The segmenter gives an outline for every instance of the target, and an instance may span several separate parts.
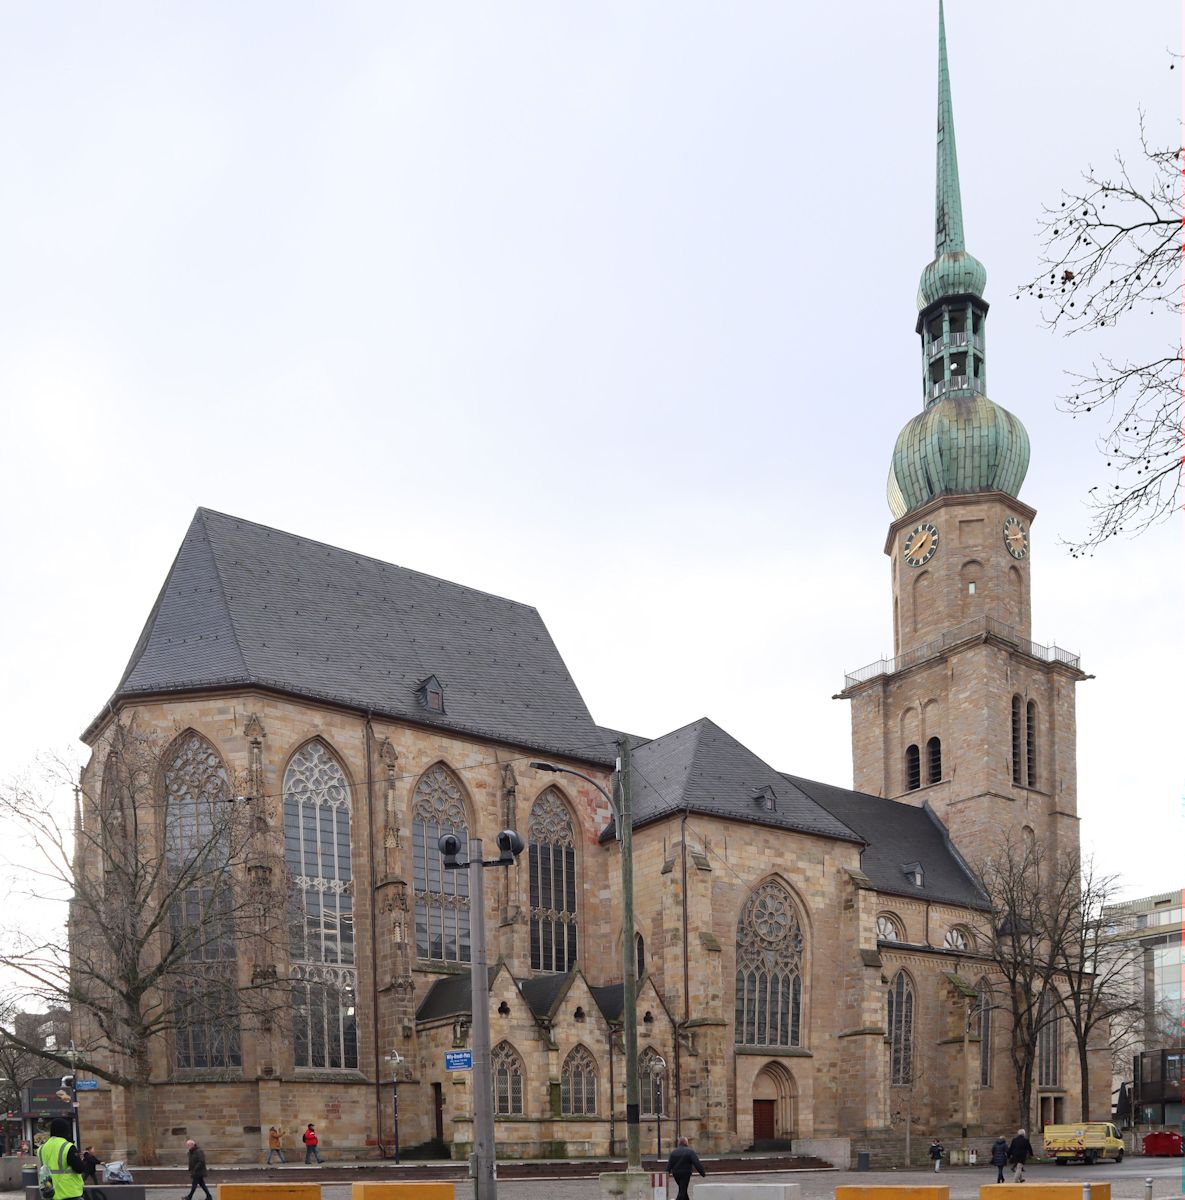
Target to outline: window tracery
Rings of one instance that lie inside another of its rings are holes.
[[[597,1069],[595,1059],[585,1046],[577,1046],[566,1057],[561,1070],[561,1114],[569,1116],[596,1114],[597,1109]]]
[[[889,987],[887,1020],[890,1046],[890,1066],[891,1086],[902,1086],[912,1082],[913,1043],[915,999],[913,983],[902,969],[894,977]]]
[[[802,972],[804,940],[794,900],[781,885],[771,880],[759,886],[751,895],[743,908],[737,925],[736,954],[735,1039],[737,1044],[801,1046]]]
[[[491,1068],[494,1098],[494,1110],[496,1115],[502,1116],[523,1115],[524,1071],[521,1057],[509,1042],[503,1040],[491,1051]]]
[[[219,754],[205,738],[191,730],[181,735],[166,751],[162,772],[166,869],[175,881],[189,874],[194,884],[181,889],[169,915],[175,938],[192,937],[192,948],[185,957],[184,978],[174,987],[172,999],[176,1029],[174,1062],[178,1068],[213,1069],[241,1066],[239,1010],[236,983],[236,952],[231,894],[219,872],[229,868],[230,850],[226,829],[218,814],[231,796],[228,774]]]
[[[962,927],[956,926],[948,930],[944,938],[944,947],[949,950],[966,951],[970,948],[971,944],[969,935]]]
[[[437,839],[443,834],[452,833],[458,837],[464,855],[468,839],[466,808],[462,789],[456,777],[443,764],[436,764],[423,775],[417,784],[413,798],[413,882],[416,910],[416,955],[421,959],[450,962],[469,962],[471,957],[468,872],[461,870],[444,870]]]
[[[577,956],[577,906],[578,884],[576,873],[575,831],[571,814],[560,793],[554,788],[547,788],[532,806],[528,826],[531,966],[533,970],[563,972],[572,966]]]
[[[880,914],[876,921],[877,941],[895,942],[901,940],[901,931],[900,926],[896,918],[889,914]]]
[[[350,1069],[358,1067],[352,877],[352,838],[350,788],[342,767],[324,742],[318,739],[304,745],[290,761],[284,777],[284,818],[285,864],[293,883],[289,939],[293,993],[294,1061],[297,1068]]]

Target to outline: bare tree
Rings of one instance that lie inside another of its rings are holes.
[[[1010,1013],[1012,1028],[1009,1050],[1015,1085],[1018,1123],[1028,1126],[1032,1103],[1034,1075],[1041,1032],[1060,1017],[1057,983],[1078,887],[1077,872],[1067,863],[1054,863],[1034,839],[1018,843],[1008,840],[998,854],[977,868],[981,885],[990,903],[984,939],[1006,993],[997,1005]]]
[[[1088,1050],[1089,1039],[1098,1032],[1110,1036],[1111,1025],[1139,1015],[1142,1008],[1142,991],[1133,977],[1133,968],[1143,954],[1138,941],[1115,936],[1115,917],[1104,910],[1115,903],[1119,889],[1117,877],[1101,874],[1090,859],[1080,864],[1075,857],[1063,863],[1063,873],[1079,876],[1079,887],[1068,923],[1061,936],[1057,955],[1064,988],[1059,989],[1059,999],[1076,1040],[1081,1088],[1081,1120],[1089,1120],[1090,1072]]]
[[[156,1155],[151,1084],[154,1060],[181,1068],[237,1070],[241,1062],[240,1031],[244,1020],[263,1020],[285,1002],[268,949],[283,890],[282,874],[271,859],[266,823],[250,795],[243,796],[212,747],[191,730],[169,743],[128,723],[115,722],[98,751],[97,786],[76,790],[74,814],[64,820],[53,773],[42,790],[17,785],[0,793],[0,817],[22,836],[15,870],[23,872],[35,899],[62,905],[64,919],[50,930],[9,934],[0,950],[0,967],[23,983],[23,1002],[70,1009],[77,1046],[77,1066],[129,1091],[136,1161],[151,1163]],[[43,1051],[12,1033],[7,1040],[67,1068],[73,1064],[64,1052]]]
[[[1059,203],[1045,207],[1039,222],[1043,240],[1041,270],[1018,291],[1039,300],[1047,327],[1067,334],[1112,330],[1122,319],[1181,313],[1182,152],[1179,146],[1150,144],[1140,115],[1140,158],[1134,167],[1119,153],[1109,171],[1086,168],[1080,186],[1064,191]],[[1072,386],[1062,403],[1073,416],[1100,415],[1106,426],[1098,445],[1113,474],[1108,483],[1090,488],[1091,525],[1085,538],[1069,543],[1075,557],[1124,532],[1133,536],[1167,517],[1180,506],[1182,487],[1181,383],[1181,342],[1177,323],[1164,331],[1165,341],[1133,360],[1100,355],[1086,373],[1071,373]]]

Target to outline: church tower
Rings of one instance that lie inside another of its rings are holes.
[[[921,274],[916,330],[921,339],[923,408],[903,427],[894,447],[887,484],[892,519],[885,547],[892,569],[894,656],[846,676],[842,697],[852,700],[854,788],[934,808],[964,855],[973,860],[1005,836],[1038,838],[1049,851],[1077,847],[1074,685],[1084,678],[1075,655],[1031,642],[1030,529],[1036,512],[1018,498],[1029,463],[1029,438],[1021,421],[987,397],[985,268],[965,247],[943,11],[940,1],[935,256]]]

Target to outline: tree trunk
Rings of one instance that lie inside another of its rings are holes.
[[[149,1053],[146,1044],[134,1059],[134,1082],[129,1090],[129,1103],[131,1110],[130,1130],[135,1144],[129,1147],[129,1160],[141,1166],[156,1165],[157,1159],[154,1095],[150,1082],[151,1069]]]
[[[1081,1097],[1081,1121],[1086,1122],[1090,1121],[1089,1110],[1089,1066],[1086,1039],[1079,1040],[1078,1048],[1080,1075]]]

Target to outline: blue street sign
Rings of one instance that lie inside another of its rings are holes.
[[[84,1080],[77,1080],[75,1086],[75,1090],[80,1091],[98,1090],[98,1081],[93,1079],[88,1079]]]
[[[458,1051],[446,1051],[444,1057],[445,1066],[446,1070],[471,1070],[473,1066],[473,1057],[472,1050],[460,1050]]]

